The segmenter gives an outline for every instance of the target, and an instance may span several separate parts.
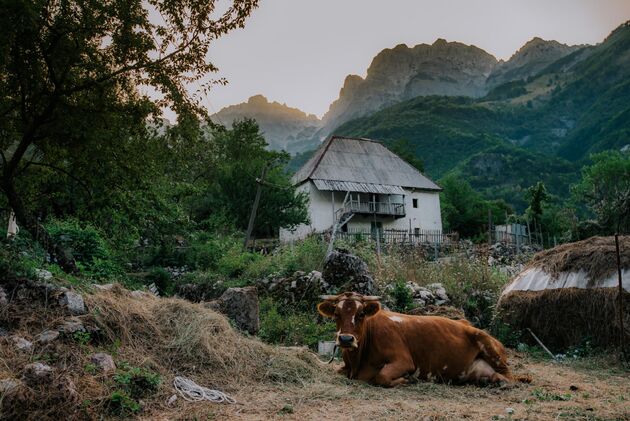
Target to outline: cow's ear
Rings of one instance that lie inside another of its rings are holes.
[[[368,301],[364,303],[364,306],[363,311],[366,316],[371,316],[379,312],[381,308],[380,302],[376,301]]]
[[[333,318],[335,314],[335,312],[336,304],[330,301],[324,301],[317,305],[318,312],[323,316],[329,318]]]

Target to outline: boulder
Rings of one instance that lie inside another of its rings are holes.
[[[280,277],[269,277],[265,278],[259,282],[259,287],[265,290],[278,301],[286,305],[298,306],[303,305],[309,306],[313,302],[317,301],[320,295],[331,293],[330,285],[324,279],[320,271],[312,271],[308,273],[300,271],[296,271],[292,276],[284,278]]]
[[[53,279],[53,275],[50,271],[42,269],[35,269],[35,273],[36,277],[39,281],[45,282],[49,281]]]
[[[36,338],[36,342],[46,344],[51,342],[55,340],[60,336],[60,332],[56,330],[48,330],[41,332]]]
[[[251,334],[256,334],[260,328],[258,294],[255,287],[245,287],[243,288],[228,288],[217,300],[207,303],[206,306],[224,314],[235,323],[238,328]]]
[[[421,286],[414,282],[408,281],[405,286],[411,294],[413,299],[414,307],[422,308],[422,307],[434,305],[442,305],[450,301],[445,289],[440,283],[429,284],[425,287]],[[393,285],[389,285],[386,289],[387,293],[390,297],[394,287]],[[389,298],[388,302],[391,303],[393,299]]]
[[[87,313],[86,309],[85,304],[81,295],[75,292],[71,291],[64,291],[61,295],[59,299],[59,304],[64,307],[66,307],[69,312],[74,315],[81,315]]]
[[[22,383],[19,379],[13,378],[5,378],[0,380],[0,397],[5,397],[13,395],[22,385]]]
[[[90,359],[91,363],[97,366],[101,371],[106,372],[111,372],[116,370],[116,366],[113,359],[110,354],[102,353],[91,354]]]
[[[43,383],[49,383],[52,379],[53,373],[53,369],[49,366],[45,364],[37,362],[26,365],[23,372],[22,379],[27,385],[32,386],[36,386]]]
[[[114,284],[110,283],[106,284],[92,284],[93,287],[101,291],[109,291],[113,290],[114,286]]]
[[[330,285],[332,289],[339,293],[349,291],[360,293],[366,295],[375,295],[374,281],[369,272],[367,264],[361,259],[345,250],[337,249],[327,256],[324,265],[323,274],[323,278],[326,283]]]
[[[87,330],[82,322],[79,318],[75,317],[70,318],[65,320],[62,324],[57,327],[57,330],[65,334],[72,334],[76,332],[86,332]]]
[[[27,352],[32,350],[33,346],[32,342],[25,339],[25,338],[15,335],[11,337],[11,340],[17,350]]]

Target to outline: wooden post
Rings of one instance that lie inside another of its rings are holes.
[[[488,245],[490,246],[492,243],[492,210],[490,209],[488,209]]]
[[[619,314],[620,336],[620,347],[622,355],[626,358],[625,337],[624,321],[623,300],[623,293],[622,274],[620,256],[620,248],[619,244],[618,233],[615,234],[616,258],[617,267],[618,275],[618,283],[619,305]]]
[[[528,235],[529,244],[530,246],[532,245],[531,234],[530,226],[529,221],[527,218],[526,220]]]
[[[258,184],[253,206],[251,211],[246,234],[243,247],[246,250],[252,233],[253,231],[257,210],[259,203],[261,194],[262,186],[269,163],[263,167],[260,179],[255,180]]]

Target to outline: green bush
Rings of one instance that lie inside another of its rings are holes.
[[[174,291],[174,284],[171,277],[171,274],[163,268],[159,267],[154,267],[156,268],[152,268],[146,278],[147,283],[154,283],[162,295],[171,295]]]
[[[251,263],[261,258],[259,255],[252,253],[243,251],[239,245],[234,245],[221,257],[217,263],[217,272],[229,278],[233,278],[241,276],[246,270]]]
[[[108,408],[111,413],[115,415],[122,416],[130,416],[135,414],[139,412],[141,408],[140,404],[134,399],[129,396],[126,392],[120,390],[116,390],[109,396]]]
[[[405,312],[409,310],[413,307],[413,294],[406,285],[406,282],[402,281],[398,281],[394,286],[390,295],[393,301],[392,305],[392,309],[397,312]]]
[[[260,301],[260,317],[261,327],[259,333],[259,337],[266,342],[276,344],[287,346],[292,346],[305,345],[311,348],[315,348],[320,340],[332,340],[335,330],[335,324],[329,321],[319,322],[316,311],[299,313],[297,312],[288,312],[286,315],[279,311],[278,305],[270,298],[266,298]]]
[[[53,241],[59,244],[69,252],[77,262],[84,273],[89,276],[99,279],[108,279],[121,277],[124,273],[121,267],[115,259],[100,231],[94,227],[86,223],[82,224],[72,218],[67,220],[54,220],[46,224],[46,228]]]
[[[144,368],[130,366],[124,363],[120,363],[120,368],[113,378],[118,387],[128,394],[131,398],[136,399],[147,396],[155,392],[158,388],[161,382],[161,377],[159,374]]]
[[[327,246],[319,237],[313,236],[298,242],[292,245],[286,245],[282,246],[271,255],[256,259],[251,262],[245,272],[245,276],[254,279],[259,279],[271,275],[290,276],[296,271],[300,271],[309,272],[315,270],[321,271],[326,252]]]

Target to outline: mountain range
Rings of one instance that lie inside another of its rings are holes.
[[[347,75],[338,97],[321,120],[277,103],[270,103],[262,97],[221,110],[218,114],[223,121],[249,116],[257,118],[272,148],[282,148],[296,155],[292,163],[295,169],[325,137],[333,133],[379,139],[386,143],[405,139],[424,162],[427,174],[437,179],[449,173],[459,174],[489,197],[502,197],[521,211],[524,206],[523,189],[542,179],[554,194],[566,196],[569,183],[579,177],[579,168],[591,153],[608,149],[630,149],[630,21],[615,29],[601,44],[572,46],[536,38],[528,42],[507,61],[501,61],[478,47],[439,39],[430,45],[422,44],[411,47],[401,45],[381,51],[373,60],[364,79],[355,75]],[[259,108],[255,116],[252,111],[252,102]]]

